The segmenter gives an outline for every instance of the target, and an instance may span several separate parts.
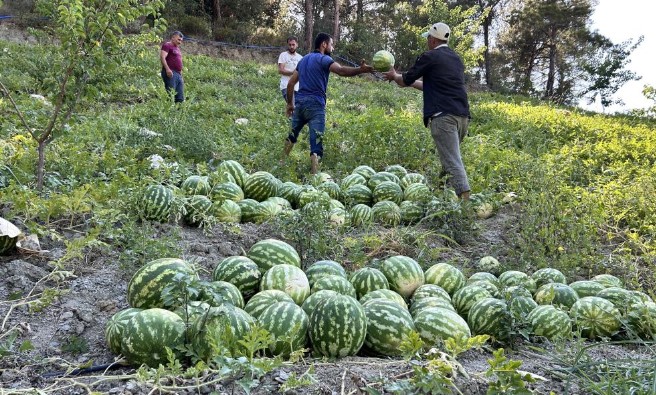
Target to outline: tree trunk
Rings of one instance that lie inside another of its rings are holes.
[[[313,27],[314,21],[313,14],[314,8],[313,4],[313,0],[305,0],[305,44],[306,52],[311,52],[314,50],[313,45]]]
[[[221,5],[221,1],[219,0],[213,0],[212,5],[212,27],[213,35],[217,36],[216,35],[216,33],[221,24],[221,11],[220,9]]]
[[[45,149],[48,141],[38,141],[38,151],[37,174],[37,190],[42,191],[44,181],[45,163]]]
[[[336,45],[339,40],[340,34],[340,0],[334,0],[334,6],[335,10],[334,14],[333,35],[333,41],[335,45]]]
[[[549,42],[548,46],[549,50],[548,57],[549,62],[547,78],[545,93],[545,98],[549,99],[553,98],[554,94],[554,90],[556,67],[556,58],[557,54],[556,47],[556,28],[552,26],[549,36]]]

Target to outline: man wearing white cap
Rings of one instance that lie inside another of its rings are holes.
[[[410,86],[423,91],[424,107],[423,105],[424,125],[430,127],[432,136],[438,152],[443,174],[448,176],[448,183],[454,188],[457,195],[464,200],[469,200],[470,190],[467,176],[460,152],[460,144],[466,135],[470,116],[469,107],[464,78],[464,64],[455,51],[448,47],[448,41],[451,33],[448,25],[440,22],[432,25],[422,36],[427,38],[428,51],[419,56],[415,63],[407,72],[400,74],[393,69],[383,74],[386,80],[394,81],[401,87]]]

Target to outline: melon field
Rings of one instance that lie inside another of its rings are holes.
[[[383,82],[375,74],[352,78],[330,77],[324,154],[318,174],[311,176],[307,130],[286,160],[279,161],[290,125],[278,87],[277,52],[223,51],[196,43],[184,43],[186,102],[176,106],[164,92],[155,45],[135,45],[121,65],[88,76],[89,86],[63,126],[55,130],[45,150],[43,187],[37,188],[38,145],[25,124],[38,134],[54,109],[47,88],[57,83],[46,71],[53,47],[22,32],[0,39],[0,80],[5,88],[0,99],[0,353],[0,394],[652,394],[656,393],[656,274],[656,123],[650,118],[590,113],[469,87],[472,120],[461,150],[472,187],[472,200],[461,203],[445,185],[430,134],[421,123],[422,93]]]

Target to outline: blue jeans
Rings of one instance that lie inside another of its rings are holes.
[[[312,98],[302,98],[295,101],[295,108],[292,116],[291,127],[291,131],[287,138],[291,143],[296,143],[301,130],[307,124],[309,129],[310,151],[310,155],[315,154],[320,157],[323,157],[323,146],[322,141],[325,130],[325,106],[317,100]]]
[[[174,100],[177,103],[184,101],[184,82],[180,73],[173,70],[173,74],[171,78],[168,77],[165,70],[162,70],[161,74],[164,82],[167,93],[169,93],[172,89],[176,92]]]

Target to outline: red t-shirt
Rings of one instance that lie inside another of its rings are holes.
[[[179,47],[174,45],[170,42],[167,42],[162,45],[161,50],[169,53],[168,54],[165,59],[167,64],[171,70],[181,73],[183,67],[182,60],[182,55]]]

